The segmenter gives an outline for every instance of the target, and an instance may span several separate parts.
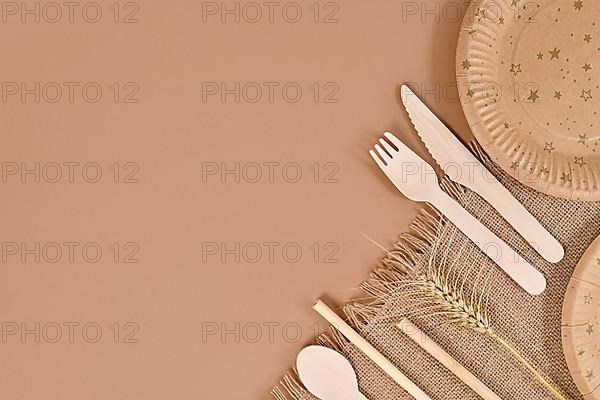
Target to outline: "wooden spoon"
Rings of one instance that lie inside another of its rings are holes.
[[[315,345],[304,348],[299,354],[297,358],[296,365],[300,379],[306,388],[315,396],[322,400],[368,400],[365,396],[360,393],[358,388],[358,384],[355,372],[352,366],[344,356],[334,350],[324,347]]]
[[[376,349],[366,340],[361,336],[329,307],[323,301],[319,300],[313,305],[313,309],[326,319],[327,321],[372,361],[386,373],[397,383],[417,400],[432,400],[429,396],[397,368],[382,354]]]

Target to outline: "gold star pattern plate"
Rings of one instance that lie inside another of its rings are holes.
[[[586,400],[600,399],[600,236],[592,244],[586,251],[576,267],[569,283],[563,304],[562,319],[562,342],[566,360],[571,374],[579,390]]]
[[[492,159],[508,173],[524,184],[546,194],[567,199],[590,201],[600,201],[600,78],[600,1],[588,0],[539,0],[534,2],[523,0],[500,2],[493,0],[473,0],[465,14],[457,48],[457,84],[463,109],[475,136]]]

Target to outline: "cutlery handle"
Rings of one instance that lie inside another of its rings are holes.
[[[503,400],[490,389],[480,380],[457,361],[442,348],[411,322],[407,319],[403,319],[397,326],[410,338],[445,367],[454,374],[480,396],[485,400]]]
[[[499,238],[478,220],[465,210],[461,205],[440,189],[434,192],[429,201],[434,206],[443,214],[462,232],[470,239],[517,283],[530,294],[535,295],[541,294],[546,289],[546,281],[544,276],[530,264],[522,258],[501,239]]]
[[[481,196],[495,208],[515,229],[543,258],[552,263],[559,262],[564,256],[564,249],[558,240],[551,235],[529,211],[490,173],[487,174],[493,179],[483,179],[472,182],[471,189]]]

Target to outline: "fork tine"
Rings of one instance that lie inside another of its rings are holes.
[[[380,137],[379,141],[387,152],[388,154],[392,156],[397,152],[385,139],[381,138]]]
[[[407,146],[396,137],[396,136],[389,132],[385,132],[384,135],[390,142],[396,146],[399,150],[407,148],[405,147]]]
[[[388,165],[391,160],[391,159],[390,155],[383,150],[378,144],[374,144],[376,145],[374,146],[377,151],[382,159],[383,159]]]
[[[383,161],[379,158],[373,150],[369,150],[369,152],[372,157],[379,167],[383,170],[387,167],[386,166]]]

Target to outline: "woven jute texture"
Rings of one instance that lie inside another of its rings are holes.
[[[396,256],[392,259],[387,256],[371,277],[393,286],[395,273],[385,274],[393,263],[403,264],[417,271],[423,270],[432,258],[432,252],[444,252],[436,259],[462,265],[468,270],[472,266],[483,269],[490,283],[485,287],[488,311],[494,331],[509,343],[557,389],[568,399],[582,399],[570,376],[562,350],[561,333],[562,302],[571,274],[584,251],[600,233],[600,203],[576,202],[548,197],[518,183],[487,161],[489,168],[499,179],[564,246],[567,255],[560,263],[550,264],[540,257],[487,202],[468,190],[455,188],[454,194],[466,208],[546,276],[548,289],[541,296],[530,296],[519,287],[452,225],[431,211],[424,210],[414,223],[410,233],[402,235],[392,251]],[[442,324],[438,317],[430,317],[404,300],[403,288],[399,288],[378,296],[376,290],[368,290],[373,302],[364,306],[352,302],[345,309],[347,318],[361,334],[433,399],[479,399],[476,394],[402,333],[391,321],[412,311],[410,318],[435,341],[485,383],[502,398],[525,400],[555,398],[511,354],[486,335],[455,324]],[[351,345],[346,343],[335,332],[323,340],[347,356],[357,371],[361,392],[371,400],[398,399],[412,399],[408,394]],[[276,399],[314,399],[298,382],[291,372],[273,392]],[[466,285],[473,275],[465,274]],[[368,287],[378,288],[371,282]]]

